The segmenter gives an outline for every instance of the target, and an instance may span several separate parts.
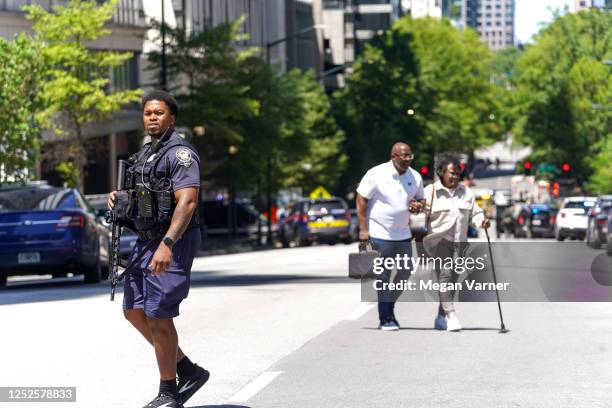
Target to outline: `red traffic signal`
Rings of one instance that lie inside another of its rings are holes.
[[[460,166],[461,172],[464,172],[466,168],[466,164],[462,162],[461,161]]]
[[[427,175],[429,172],[429,170],[427,166],[422,166],[420,169],[420,173],[423,175]]]
[[[571,171],[571,165],[568,163],[566,162],[562,164],[561,169],[564,173],[567,173]]]
[[[532,169],[532,165],[531,161],[525,161],[523,164],[524,170],[528,171]]]

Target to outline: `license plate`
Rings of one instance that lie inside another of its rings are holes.
[[[308,225],[309,228],[326,228],[343,227],[348,226],[348,221],[346,220],[332,220],[334,221],[326,222],[322,221],[316,222],[309,222]]]
[[[334,216],[330,215],[322,217],[322,221],[325,222],[330,223],[328,222],[333,222],[335,220]]]
[[[21,264],[35,264],[40,263],[40,253],[38,252],[28,252],[24,253],[18,253],[18,263]]]
[[[543,223],[542,222],[541,220],[536,220],[538,219],[534,220],[533,219],[532,224],[535,226],[539,226]]]

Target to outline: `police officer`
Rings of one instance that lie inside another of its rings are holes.
[[[178,338],[173,319],[179,315],[179,304],[188,296],[192,263],[200,244],[200,232],[198,227],[196,210],[198,202],[200,182],[199,158],[195,149],[176,133],[173,127],[178,113],[178,104],[168,92],[154,91],[145,95],[142,100],[144,126],[151,139],[139,152],[130,158],[126,178],[126,188],[134,202],[132,226],[140,236],[130,257],[130,264],[135,263],[125,274],[123,308],[125,317],[144,337],[154,348],[160,375],[159,394],[146,407],[180,407],[209,379],[209,372],[191,361],[178,346]],[[118,196],[116,191],[109,194],[108,206],[112,209]]]

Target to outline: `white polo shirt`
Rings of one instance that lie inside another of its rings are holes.
[[[400,175],[394,167],[392,160],[372,168],[363,177],[356,192],[368,200],[368,207],[367,212],[369,233],[372,238],[388,240],[404,240],[412,237],[409,223],[409,202],[413,199],[420,200],[424,198],[424,193],[422,177],[418,172],[409,167],[405,173]]]

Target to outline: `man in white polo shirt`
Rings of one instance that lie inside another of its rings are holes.
[[[398,255],[412,257],[412,252],[411,240],[412,236],[409,224],[409,212],[418,213],[423,208],[425,201],[422,178],[419,173],[413,170],[410,166],[414,157],[411,147],[404,143],[398,142],[392,146],[390,161],[371,168],[362,179],[357,189],[357,197],[356,201],[360,230],[358,238],[362,241],[370,240],[383,258],[394,258]],[[379,290],[378,294],[379,328],[383,330],[399,330],[399,324],[394,314],[394,305],[397,299],[401,295],[401,291]],[[411,271],[399,267],[394,282],[409,278]],[[386,269],[378,278],[384,283],[389,283],[392,269]]]

